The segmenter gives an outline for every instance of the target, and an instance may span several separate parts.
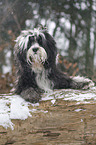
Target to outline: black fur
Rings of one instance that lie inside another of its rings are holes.
[[[69,77],[65,75],[57,69],[56,62],[56,58],[57,52],[56,43],[52,36],[44,29],[39,29],[40,33],[39,35],[38,35],[34,33],[34,35],[28,37],[28,40],[27,47],[25,47],[25,42],[24,45],[22,47],[20,46],[19,41],[21,38],[22,37],[31,34],[29,33],[23,36],[21,32],[20,39],[18,37],[16,41],[17,42],[14,48],[15,61],[16,69],[16,82],[15,91],[16,93],[21,95],[25,100],[32,102],[37,102],[40,100],[41,96],[41,94],[45,91],[37,85],[36,77],[38,74],[32,70],[32,64],[31,66],[29,62],[28,64],[27,58],[26,56],[27,52],[34,43],[38,43],[39,45],[40,46],[44,48],[47,54],[47,58],[43,64],[45,70],[47,70],[47,77],[53,85],[51,85],[51,89],[65,89],[69,88],[76,89],[81,89],[87,84],[85,83],[81,82],[76,82],[74,81]],[[31,57],[30,59],[32,59]]]

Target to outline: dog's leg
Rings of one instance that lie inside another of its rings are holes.
[[[41,98],[41,94],[39,90],[35,90],[35,89],[31,87],[27,89],[26,89],[21,92],[20,96],[23,98],[27,101],[34,103],[39,102],[39,101]]]
[[[87,78],[78,76],[77,77],[73,77],[71,83],[70,82],[71,88],[76,89],[88,89],[94,86],[94,82],[91,80]]]
[[[72,80],[72,82],[70,84],[70,88],[75,89],[89,89],[89,83],[91,82],[76,82]]]
[[[55,71],[54,71],[50,74],[50,78],[54,83],[54,88],[52,89],[70,89],[68,88],[73,89],[88,89],[93,86],[94,86],[94,84],[90,79],[83,77],[78,76],[76,77],[71,77],[67,76],[58,70],[56,68]]]

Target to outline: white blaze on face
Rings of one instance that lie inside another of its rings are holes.
[[[45,61],[47,58],[47,54],[44,48],[38,45],[40,44],[36,43],[30,47],[27,53],[27,61],[31,66],[32,64],[32,70],[35,72],[42,71],[43,65]]]

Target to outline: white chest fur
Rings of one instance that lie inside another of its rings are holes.
[[[52,81],[48,79],[48,71],[44,70],[43,71],[37,74],[36,79],[37,85],[42,89],[46,91],[44,92],[52,90],[53,86],[53,85]]]

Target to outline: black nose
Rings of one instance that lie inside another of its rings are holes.
[[[36,53],[39,49],[38,47],[34,47],[32,50],[34,50],[32,51]]]

